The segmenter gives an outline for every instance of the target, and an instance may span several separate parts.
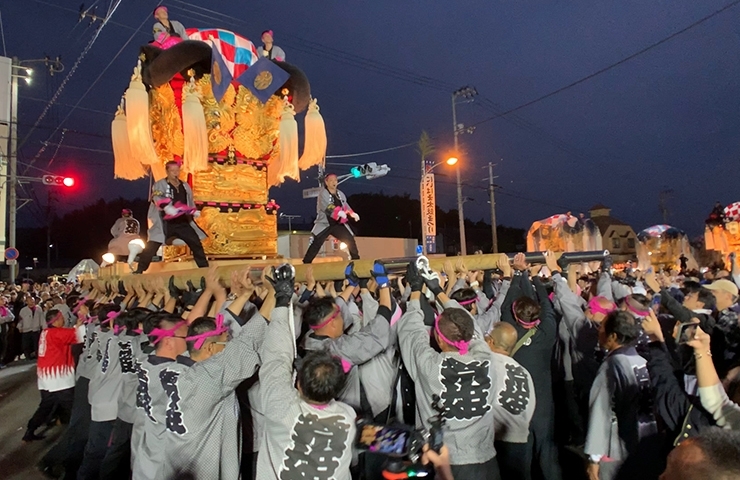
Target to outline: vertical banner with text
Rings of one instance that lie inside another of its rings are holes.
[[[433,174],[427,173],[424,177],[421,189],[421,201],[423,228],[425,235],[426,248],[428,253],[436,253],[436,209],[435,182]]]

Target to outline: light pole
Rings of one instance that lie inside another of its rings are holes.
[[[33,70],[23,64],[44,62],[50,74],[62,72],[64,67],[59,56],[53,60],[49,58],[20,61],[14,56],[11,67],[11,107],[9,148],[8,177],[5,184],[8,192],[7,211],[3,210],[0,214],[3,218],[2,224],[4,232],[5,221],[7,217],[8,233],[7,247],[16,247],[17,193],[16,189],[18,184],[17,157],[18,93],[18,79],[22,78],[30,85]],[[17,265],[13,264],[10,268],[10,282],[14,283],[17,273]]]
[[[443,163],[451,166],[456,164],[458,161],[458,157],[450,157],[447,160],[434,164],[428,168],[427,167],[423,158],[421,164],[420,197],[421,228],[422,238],[423,255],[427,255],[427,244],[426,240],[427,232],[424,211],[424,183],[428,175],[430,175],[435,168]],[[436,202],[432,202],[429,208],[436,209]]]
[[[457,90],[452,93],[452,107],[453,123],[454,145],[455,150],[459,156],[459,150],[458,135],[464,127],[462,125],[458,125],[456,115],[456,109],[457,99],[461,97],[466,99],[471,102],[473,97],[478,94],[474,87],[466,86]],[[463,203],[461,180],[460,171],[460,167],[458,164],[457,171],[457,195],[459,228],[460,236],[460,251],[462,255],[466,255],[466,241],[464,220]]]

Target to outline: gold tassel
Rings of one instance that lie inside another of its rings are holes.
[[[298,166],[298,138],[297,123],[295,119],[295,107],[285,99],[285,102],[279,126],[279,154],[276,162],[271,163],[268,169],[268,180],[271,186],[277,186],[283,183],[286,177],[299,181],[300,177],[300,172]]]
[[[125,94],[125,104],[127,129],[131,152],[132,156],[137,159],[144,165],[151,165],[159,163],[153,143],[151,132],[149,114],[149,98],[146,89],[141,80],[141,62],[140,60],[134,70],[129,87]]]
[[[196,89],[194,78],[191,76],[189,83],[183,90],[183,97],[182,114],[184,141],[183,170],[187,173],[195,173],[204,171],[208,169],[208,136],[206,123],[203,108]]]
[[[146,170],[136,158],[131,153],[127,129],[126,116],[123,107],[123,99],[118,108],[114,119],[111,124],[111,134],[114,157],[114,177],[126,180],[136,180],[146,175]]]
[[[311,99],[305,119],[305,138],[303,154],[299,160],[298,164],[300,170],[306,170],[315,165],[320,165],[323,161],[326,154],[327,144],[327,138],[324,120],[319,111],[319,107],[316,99]]]

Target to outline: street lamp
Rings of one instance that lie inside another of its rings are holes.
[[[422,243],[422,251],[425,256],[427,253],[427,235],[426,224],[424,216],[424,184],[425,180],[437,166],[444,164],[451,166],[455,165],[458,161],[457,156],[451,156],[445,160],[427,167],[424,160],[422,158],[422,173],[420,181],[420,209],[421,221]],[[429,208],[436,209],[436,201],[432,201]],[[435,195],[433,183],[430,187],[432,190],[431,195]],[[433,177],[431,181],[433,182]]]
[[[458,125],[456,114],[456,106],[458,98],[463,98],[465,103],[472,101],[472,98],[477,95],[477,91],[474,87],[466,86],[457,90],[452,93],[452,105],[453,123],[454,143],[455,151],[459,151],[458,140],[458,133],[464,130],[464,125]],[[463,256],[466,255],[466,242],[464,221],[463,202],[460,173],[460,168],[458,165],[457,172],[457,193],[460,240],[460,251]]]

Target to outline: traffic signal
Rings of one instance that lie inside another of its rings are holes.
[[[49,186],[57,186],[72,187],[76,184],[74,178],[56,175],[44,175],[41,180],[44,185]]]
[[[354,167],[351,168],[350,172],[354,178],[366,177],[369,180],[381,177],[386,175],[391,170],[386,164],[378,165],[374,161],[366,164]]]

